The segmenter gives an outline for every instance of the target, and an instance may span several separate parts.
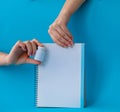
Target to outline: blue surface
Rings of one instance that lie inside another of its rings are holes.
[[[35,82],[34,65],[25,65],[5,67],[0,67],[0,112],[36,112],[40,111],[45,112],[50,112],[60,111],[68,112],[66,111],[73,112],[73,111],[80,112],[84,111],[87,112],[108,112],[112,111],[116,112],[120,112],[120,92],[119,88],[120,82],[120,43],[119,45],[120,39],[120,16],[119,12],[120,8],[120,0],[88,0],[72,17],[70,21],[68,26],[74,37],[75,42],[86,42],[85,56],[86,87],[86,91],[87,107],[84,109],[71,109],[49,108],[44,108],[40,109],[35,107]],[[13,44],[18,40],[29,40],[35,37],[42,42],[52,42],[47,32],[49,26],[54,20],[62,6],[64,0],[18,0],[0,0],[0,50],[5,52],[9,52]]]

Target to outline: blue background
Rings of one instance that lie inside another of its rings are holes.
[[[87,0],[85,4],[72,16],[68,26],[74,37],[74,42],[85,42],[86,46],[85,51],[85,61],[86,83],[86,91],[87,107],[83,109],[73,109],[51,108],[35,108],[35,74],[34,65],[25,65],[4,67],[0,67],[0,112],[36,112],[40,111],[45,112],[49,112],[62,111],[67,112],[67,111],[71,112],[75,111],[76,112],[83,112],[81,111],[90,112],[108,112],[112,111],[116,112],[120,112],[120,43],[119,45],[120,39],[120,13],[119,15],[120,7],[120,0]],[[17,40],[30,40],[36,38],[42,42],[52,42],[52,41],[48,34],[48,27],[54,20],[57,16],[65,0],[0,0],[0,51],[8,52]]]

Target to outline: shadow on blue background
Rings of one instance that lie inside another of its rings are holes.
[[[71,111],[80,112],[84,111],[89,112],[110,112],[108,111],[119,112],[120,110],[120,89],[119,91],[120,79],[120,46],[119,41],[120,43],[120,17],[119,13],[120,7],[120,0],[87,0],[85,4],[72,16],[68,26],[74,37],[74,42],[85,42],[86,46],[85,47],[85,61],[86,83],[86,91],[87,107],[84,109],[63,109],[43,108],[39,109],[35,107],[35,82],[34,65],[25,65],[5,67],[0,67],[0,112],[20,111],[25,112],[34,112],[43,111],[41,112],[50,111]],[[52,42],[47,32],[49,26],[54,20],[57,16],[61,7],[65,0],[54,1],[42,0],[34,0],[36,1],[28,0],[22,0],[18,1],[14,0],[5,0],[0,2],[0,50],[2,51],[9,52],[13,44],[18,40],[29,40],[35,37],[42,42]]]
[[[105,79],[102,77],[104,77],[102,72],[104,72],[104,64],[103,60],[96,55],[96,53],[95,49],[96,49],[97,51],[97,47],[95,48],[94,47],[91,41],[94,41],[89,38],[91,38],[87,31],[88,31],[86,24],[86,23],[88,20],[88,15],[89,17],[88,11],[91,7],[92,3],[92,1],[87,1],[73,16],[70,25],[71,31],[72,31],[75,38],[74,39],[75,42],[81,42],[85,43],[85,67],[86,83],[86,91],[87,107],[94,105],[98,99],[101,91],[103,79]],[[96,37],[93,34],[94,38]],[[90,21],[93,22],[95,21]],[[97,38],[99,38],[98,36]]]
[[[88,0],[73,16],[70,23],[70,28],[75,38],[75,42],[85,42],[86,46],[85,53],[85,62],[86,82],[86,91],[87,103],[87,107],[99,107],[97,111],[101,110],[101,109],[105,111],[119,111],[119,100],[120,98],[118,94],[120,92],[118,88],[119,88],[119,76],[120,72],[119,68],[120,62],[120,55],[119,51],[120,47],[119,41],[120,43],[120,35],[119,31],[120,27],[120,20],[119,22],[120,16],[118,15],[119,11],[119,8],[120,2],[117,0],[113,2],[112,0],[101,0]]]

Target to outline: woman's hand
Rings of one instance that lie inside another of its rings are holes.
[[[73,38],[70,32],[67,27],[67,24],[72,14],[82,5],[85,0],[66,0],[66,1],[61,10],[57,18],[50,26],[48,32],[53,40],[55,42],[59,45],[63,47],[68,47],[73,46]]]
[[[35,54],[38,46],[42,46],[40,47],[44,46],[39,42],[37,41],[39,40],[34,39],[30,41],[26,41],[24,42],[18,41],[13,47],[9,54],[7,55],[6,56],[7,65],[14,64],[22,64],[27,63],[36,64],[40,64],[41,62],[35,60],[29,57]]]
[[[49,34],[53,40],[55,42],[62,47],[68,47],[73,46],[73,38],[70,32],[67,27],[67,22],[68,20],[67,19],[63,17],[64,18],[60,17],[56,19],[49,27],[48,34],[49,32]]]

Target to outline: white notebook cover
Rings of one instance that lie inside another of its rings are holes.
[[[79,108],[84,106],[84,44],[76,44],[71,48],[72,47],[67,48],[63,48],[59,46],[54,43],[46,43],[44,44],[47,50],[47,54],[43,63],[42,64],[37,66],[37,107],[60,107],[75,108]]]

